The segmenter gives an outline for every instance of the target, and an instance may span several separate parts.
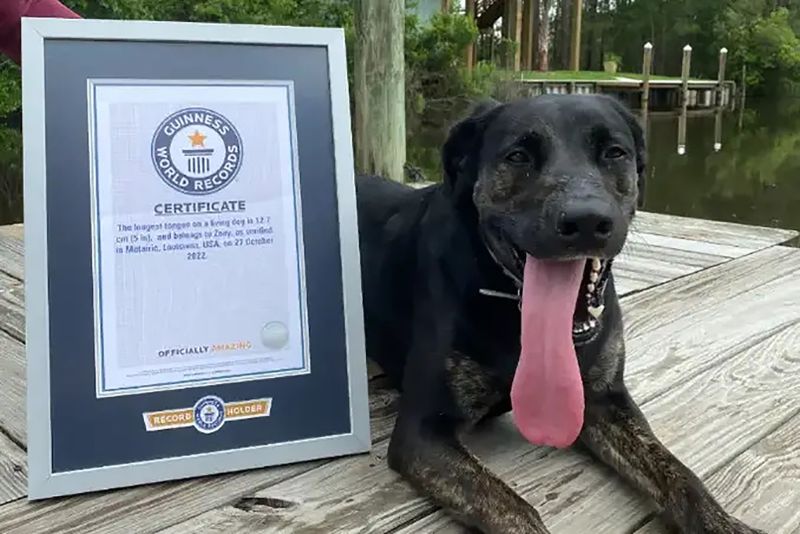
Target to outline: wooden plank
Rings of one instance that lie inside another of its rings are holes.
[[[11,238],[17,240],[21,243],[24,239],[24,229],[22,223],[14,224],[0,226],[0,236]]]
[[[0,339],[0,428],[0,457],[0,505],[26,496],[27,484],[26,453],[19,445],[21,418],[24,418],[24,367],[20,368],[21,342],[24,338],[24,296],[21,282],[0,271]],[[12,354],[10,359],[5,358],[5,354]],[[5,423],[10,425],[9,429],[5,429]]]
[[[775,247],[632,296],[625,300],[624,313],[627,349],[630,356],[626,364],[628,384],[632,389],[646,383],[651,394],[660,394],[676,383],[719,363],[719,358],[726,358],[762,339],[771,332],[795,320],[800,296],[800,283],[795,276],[800,266],[800,250],[782,247]]]
[[[797,492],[800,487],[800,415],[797,415],[772,433],[745,451],[707,479],[706,483],[714,494],[719,496],[720,503],[736,516],[748,523],[757,525],[770,534],[795,534],[800,531],[800,499]],[[634,534],[665,534],[669,531],[662,522],[655,519],[640,529]]]
[[[27,494],[27,480],[26,457],[26,452],[4,434],[0,432],[0,505],[19,499]]]
[[[688,251],[733,258],[742,256],[776,244],[759,245],[754,242],[744,242],[736,245],[715,243],[694,238],[686,238],[674,235],[668,236],[645,232],[641,232],[634,229],[629,236],[629,240],[634,243],[640,244],[644,247],[655,247],[677,251]]]
[[[24,280],[24,253],[22,231],[22,225],[17,225],[13,226],[0,226],[0,270],[19,280]]]
[[[800,386],[800,360],[792,359],[784,348],[800,342],[800,283],[787,274],[800,268],[800,250],[775,248],[655,289],[660,298],[646,298],[650,291],[625,300],[625,315],[640,328],[629,344],[633,390],[658,433],[682,459],[703,473],[716,469],[772,429],[775,423],[798,412],[800,403],[790,392]],[[246,510],[227,508],[208,512],[166,532],[220,532],[355,531],[368,524],[370,532],[458,532],[461,528],[419,496],[382,463],[386,442],[378,443],[371,459],[351,458],[319,468],[255,493],[254,502],[281,502],[286,507]],[[618,526],[636,527],[652,511],[609,472],[578,453],[532,447],[523,441],[506,415],[470,438],[471,448],[540,509],[556,532],[617,531]],[[751,312],[751,300],[763,299],[771,313]],[[717,315],[726,319],[705,330],[697,327]],[[756,343],[749,341],[754,332],[773,332]],[[732,294],[742,297],[737,310],[729,308]],[[775,275],[765,265],[788,264]],[[676,310],[671,294],[675,293],[686,311]],[[744,277],[739,284],[732,284],[728,272]],[[654,319],[645,332],[642,316]],[[668,371],[659,376],[652,371],[660,366]],[[686,305],[692,299],[703,305]]]
[[[631,230],[635,233],[642,233],[673,237],[737,247],[749,248],[754,251],[771,246],[785,243],[797,237],[797,231],[765,227],[754,226],[725,222],[660,214],[649,212],[638,212]]]
[[[623,250],[614,262],[614,270],[618,291],[622,295],[657,285],[754,252],[762,248],[751,248],[758,245],[751,242],[749,247],[708,243],[695,240],[641,233],[631,233]]]
[[[747,226],[733,223],[710,221],[644,212],[640,212],[634,222],[625,247],[615,262],[615,276],[620,294],[633,292],[702,270],[730,259],[737,258],[796,238],[797,232],[771,228]]]
[[[684,267],[689,268],[693,271],[721,263],[727,260],[754,252],[756,250],[743,249],[743,253],[735,256],[730,256],[710,253],[708,249],[697,251],[695,246],[677,249],[665,246],[663,242],[659,244],[642,235],[633,235],[628,240],[618,259],[623,259],[628,265],[637,263],[649,268],[652,262],[672,264],[674,268]]]
[[[25,329],[24,288],[22,282],[10,276],[4,272],[0,271],[0,330],[4,331],[21,342],[24,342],[25,336]]]
[[[0,379],[2,383],[0,387],[0,426],[6,434],[19,443],[25,443],[26,427],[26,413],[25,396],[26,392],[25,359],[24,346],[19,340],[14,339],[4,332],[0,330]]]
[[[215,507],[234,502],[266,485],[274,484],[329,462],[329,459],[266,469],[252,470],[223,475],[141,486],[99,493],[73,496],[31,503],[20,500],[0,506],[0,531],[4,534],[89,534],[93,533],[110,534],[148,534],[195,516]],[[388,436],[394,417],[397,394],[384,388],[381,383],[372,383],[370,399],[371,422],[374,440],[383,440]]]

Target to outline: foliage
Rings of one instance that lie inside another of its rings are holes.
[[[21,87],[20,82],[19,69],[16,65],[9,61],[0,62],[0,117],[4,117],[19,109],[21,100]]]
[[[408,96],[421,95],[424,99],[433,101],[455,97],[472,95],[477,87],[472,81],[471,77],[464,72],[466,58],[465,49],[477,36],[477,29],[473,21],[464,16],[453,13],[436,13],[425,25],[421,24],[415,13],[411,12],[406,16],[405,47],[407,91]]]
[[[779,8],[771,11],[765,6],[763,1],[740,0],[726,10],[716,29],[717,33],[729,36],[732,50],[732,58],[737,65],[746,65],[749,85],[759,86],[767,82],[780,82],[784,80],[797,80],[800,76],[800,40],[792,27],[791,13],[785,8]]]
[[[20,178],[22,174],[21,162],[22,156],[22,144],[21,133],[18,129],[5,127],[0,124],[0,198],[2,202],[0,209],[3,219],[17,220],[21,219],[22,182]]]
[[[621,63],[622,59],[620,55],[612,52],[606,52],[603,57],[604,62],[613,62],[617,64],[619,66],[621,66]]]
[[[600,71],[604,55],[612,50],[620,54],[628,69],[641,65],[643,44],[648,41],[654,44],[654,72],[663,75],[676,75],[680,74],[681,50],[686,43],[692,46],[692,76],[713,78],[717,75],[719,49],[725,47],[729,49],[728,77],[737,79],[744,64],[748,70],[748,84],[753,92],[776,92],[788,83],[800,81],[800,0],[614,0],[585,0],[582,67]]]

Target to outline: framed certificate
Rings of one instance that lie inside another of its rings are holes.
[[[370,447],[358,245],[344,37],[342,30],[209,24],[45,19],[23,20],[23,85],[29,460],[29,494],[32,499],[363,452]]]

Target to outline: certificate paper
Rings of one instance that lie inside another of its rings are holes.
[[[122,395],[309,373],[307,322],[292,86],[290,82],[158,82],[89,80],[90,147],[92,172],[94,245],[93,250],[97,397]]]

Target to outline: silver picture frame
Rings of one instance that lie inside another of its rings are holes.
[[[24,185],[28,462],[29,500],[215,474],[366,452],[371,450],[360,265],[347,70],[344,33],[341,29],[169,22],[26,18],[22,24],[23,77]],[[241,448],[65,471],[53,472],[53,445],[51,413],[51,381],[60,377],[51,376],[50,335],[51,315],[49,293],[48,244],[58,237],[48,234],[46,132],[47,106],[57,104],[46,101],[45,47],[49,40],[65,41],[193,43],[274,46],[324,47],[327,52],[331,118],[338,212],[342,290],[351,429],[349,433]]]

